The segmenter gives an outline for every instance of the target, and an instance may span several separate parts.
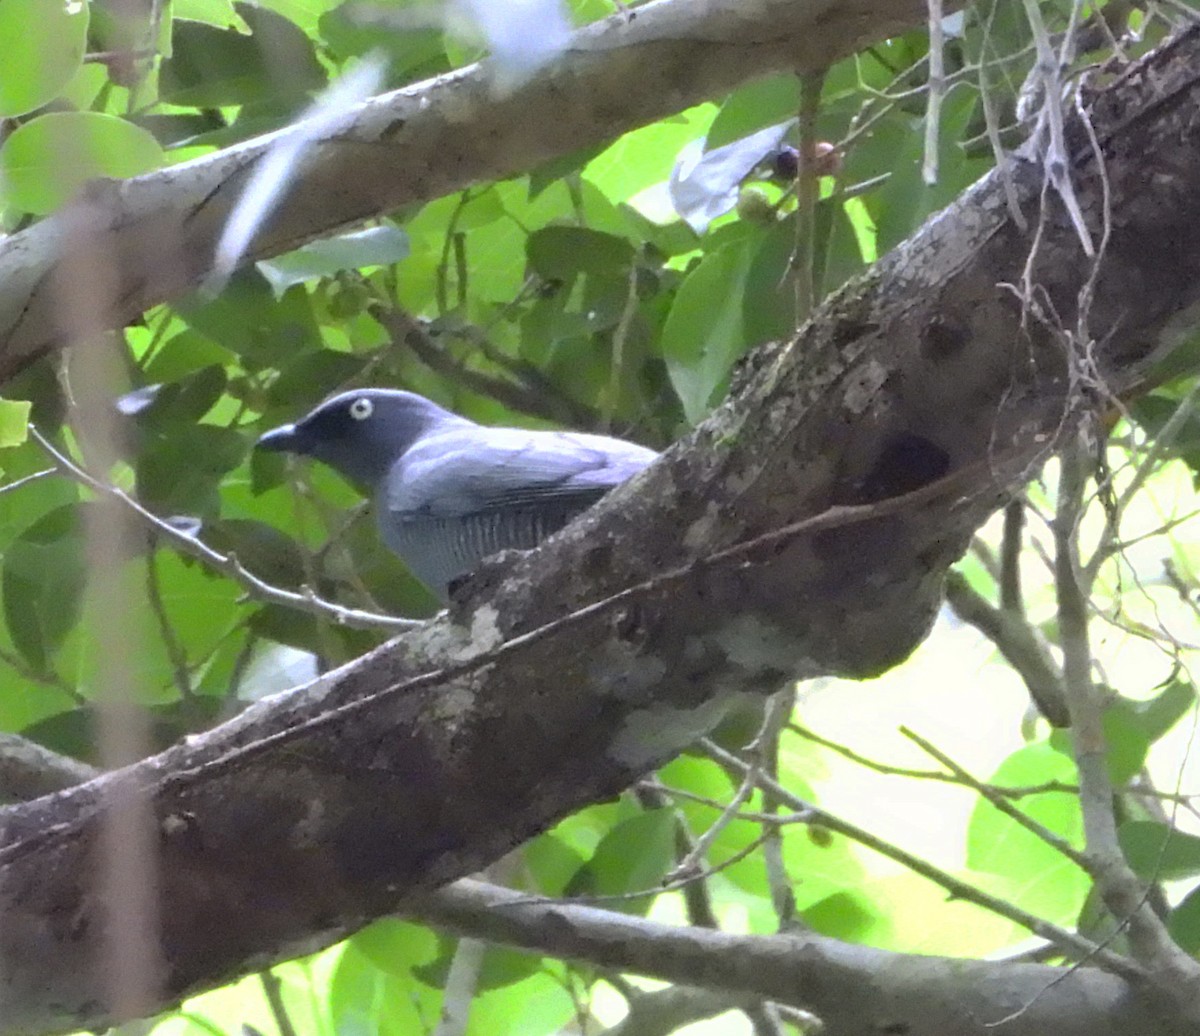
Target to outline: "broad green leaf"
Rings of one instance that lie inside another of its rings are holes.
[[[501,988],[521,982],[542,969],[539,957],[506,948],[494,946],[486,950],[476,983],[477,992]],[[443,988],[459,946],[459,940],[454,938],[442,938],[439,955],[430,962],[413,966],[413,976],[436,990]]]
[[[1200,838],[1155,821],[1131,821],[1122,825],[1118,833],[1120,844],[1130,865],[1138,876],[1148,881],[1172,880],[1191,877],[1200,874]]]
[[[290,289],[277,300],[264,276],[253,270],[243,270],[233,276],[219,297],[205,300],[195,295],[176,304],[176,311],[196,330],[250,362],[263,365],[276,364],[319,344],[321,339],[308,293],[299,286]]]
[[[28,438],[29,417],[32,405],[29,401],[8,400],[0,399],[0,448],[10,448],[25,443]]]
[[[382,918],[358,932],[349,940],[349,944],[376,967],[390,974],[405,976],[415,967],[426,966],[435,959],[439,951],[439,938],[426,927],[392,918]]]
[[[183,514],[206,516],[216,514],[219,508],[218,489],[221,478],[244,460],[249,446],[245,439],[233,429],[204,424],[179,424],[169,432],[147,437],[135,463],[138,496],[145,505],[160,515]]]
[[[348,942],[329,985],[326,998],[331,1031],[342,1036],[407,1036],[426,1031],[426,1020],[437,1017],[441,1007],[441,994],[411,976],[411,969],[391,968],[384,970],[357,945],[361,934]],[[411,939],[415,950],[421,953],[433,937],[428,931],[406,926],[413,929]],[[401,938],[391,942],[398,959],[408,955]]]
[[[0,117],[19,116],[45,105],[59,94],[81,66],[85,50],[90,9],[84,0],[0,0]]]
[[[753,246],[744,241],[708,255],[687,276],[679,289],[662,333],[661,347],[671,381],[689,421],[695,424],[705,417],[727,386],[731,367],[747,346],[742,307],[742,298],[753,254]]]
[[[223,365],[212,364],[179,380],[165,384],[151,384],[125,394],[116,401],[117,410],[125,416],[136,420],[142,427],[165,431],[177,424],[192,424],[204,417],[222,395],[227,383],[227,376]]]
[[[172,57],[163,63],[160,75],[160,94],[162,101],[176,105],[199,107],[218,107],[243,104],[272,105],[275,116],[285,120],[287,112],[305,106],[313,93],[325,87],[328,78],[316,57],[311,41],[292,23],[277,14],[243,3],[237,10],[252,31],[249,36],[233,28],[220,29],[211,24],[177,18],[174,27]]]
[[[835,892],[803,909],[802,914],[805,923],[818,933],[848,941],[861,941],[880,924],[880,916],[877,908],[866,895],[855,889],[847,889]]]
[[[292,285],[323,277],[329,277],[341,271],[391,265],[406,257],[409,252],[408,238],[404,232],[392,224],[383,225],[346,233],[316,241],[276,258],[259,262],[257,266],[271,285],[278,298]]]
[[[1107,749],[1107,763],[1112,783],[1119,788],[1131,780],[1143,768],[1150,745],[1149,737],[1135,724],[1132,714],[1118,706],[1106,710],[1102,720]]]
[[[723,103],[706,136],[706,147],[716,148],[746,137],[770,125],[794,119],[799,107],[799,78],[786,72],[750,82],[740,87]]]
[[[543,961],[540,966],[541,973],[535,974],[516,984],[483,992],[472,1006],[467,1036],[548,1036],[575,1029],[570,1023],[578,1017],[578,1006],[569,992],[570,980],[563,965]],[[572,970],[577,977],[587,969],[577,965]]]
[[[556,896],[561,894],[571,878],[585,862],[584,857],[554,833],[547,832],[527,843],[520,852],[522,862],[536,882],[536,889],[539,894]]]
[[[604,275],[618,278],[627,277],[627,271],[633,259],[633,248],[626,239],[587,228],[564,226],[549,226],[532,233],[526,241],[527,258],[531,267],[546,280],[570,281],[580,274]]]
[[[970,817],[967,838],[967,865],[974,870],[999,875],[1012,883],[1014,901],[1027,909],[1039,911],[1060,921],[1075,917],[1089,884],[1084,874],[1042,839],[981,798]],[[1045,741],[1021,748],[1008,757],[988,782],[999,787],[1027,787],[1057,780],[1069,785],[1078,779],[1072,761]],[[1065,792],[1046,792],[1022,796],[1013,803],[1017,808],[1079,849],[1082,844],[1082,820],[1077,795]]]
[[[714,105],[705,103],[622,136],[588,164],[584,171],[584,177],[600,189],[613,204],[626,201],[651,185],[667,182],[677,154],[684,145],[703,136],[717,109]]]
[[[975,903],[950,897],[944,888],[914,873],[904,873],[857,885],[856,893],[874,908],[869,910],[870,924],[853,935],[854,940],[901,952],[977,957],[997,952],[1026,933],[1010,921]],[[992,892],[1002,899],[1015,898],[1020,892],[1008,882],[994,875],[960,874],[965,881]]]
[[[86,571],[80,510],[77,506],[64,506],[48,513],[32,524],[10,547],[3,558],[0,580],[6,626],[16,648],[32,668],[39,673],[48,671],[54,652],[78,620]]]
[[[352,16],[355,3],[351,0],[320,16],[319,24],[320,39],[338,58],[361,57],[372,52],[381,52],[389,58],[389,85],[395,86],[445,73],[452,67],[446,52],[445,34],[438,25],[415,25],[402,32],[395,31],[386,25],[375,25]]]
[[[298,589],[307,577],[303,553],[298,543],[281,530],[262,522],[245,519],[226,518],[204,529],[203,540],[221,553],[235,555],[240,563],[252,573],[272,584],[283,588]]]
[[[49,213],[71,199],[90,179],[131,177],[159,168],[163,161],[163,151],[152,135],[134,124],[114,116],[90,112],[52,112],[35,118],[16,129],[0,149],[0,171],[6,200],[16,208],[38,215]]]
[[[588,862],[575,874],[567,888],[567,895],[612,896],[635,892],[646,892],[650,894],[632,899],[611,901],[606,907],[627,913],[646,913],[653,901],[655,891],[672,863],[674,850],[675,818],[671,809],[655,809],[637,814],[619,823],[602,838]]]
[[[264,416],[264,430],[275,422],[276,417],[292,420],[322,400],[329,392],[330,387],[342,385],[358,376],[364,368],[364,359],[356,355],[324,349],[303,351],[278,364],[278,377],[272,382],[265,395],[269,410]]]
[[[237,13],[232,0],[173,0],[174,18],[178,21],[195,21],[221,28],[237,28],[247,31],[245,24]]]
[[[1169,918],[1169,933],[1183,951],[1195,955],[1200,952],[1200,888],[1193,888],[1174,909]]]

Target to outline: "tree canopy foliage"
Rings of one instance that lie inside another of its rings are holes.
[[[738,3],[570,1],[571,34],[552,3],[426,5],[355,0],[171,0],[148,3],[0,1],[0,752],[0,1035],[65,1031],[154,1016],[157,1033],[625,1033],[1186,1033],[1200,1024],[1200,827],[1192,784],[1197,626],[1197,257],[1188,229],[1199,210],[1195,6],[1181,2]],[[448,615],[379,540],[366,503],[331,470],[251,449],[256,437],[345,388],[365,385],[410,388],[482,423],[606,432],[668,451],[664,461],[541,551],[495,560],[457,589]],[[219,238],[231,224],[248,242],[225,280],[212,276]],[[336,92],[378,67],[371,99]],[[270,205],[243,202],[274,183]]]

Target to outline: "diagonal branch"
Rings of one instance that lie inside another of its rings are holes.
[[[1029,1002],[1029,1008],[1003,1026],[1008,1036],[1115,1036],[1136,1031],[1139,1036],[1167,1036],[1178,1031],[1139,1008],[1124,981],[1097,969],[1080,969],[1059,985],[1050,985],[1065,969],[1041,965],[977,961],[910,955],[851,945],[815,934],[756,936],[707,929],[675,928],[629,915],[561,902],[530,903],[521,893],[467,879],[405,904],[406,916],[464,935],[736,995],[749,993],[811,1010],[823,1021],[825,1036],[859,1036],[868,1017],[874,1031],[930,1036],[987,1036],[994,1031],[988,1024],[1007,1014],[1014,1002]]]

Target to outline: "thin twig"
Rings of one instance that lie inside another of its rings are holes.
[[[1064,660],[1064,683],[1071,722],[1072,743],[1080,781],[1080,797],[1088,856],[1096,868],[1098,890],[1112,914],[1126,928],[1137,959],[1156,978],[1155,987],[1183,997],[1200,982],[1200,965],[1177,945],[1148,903],[1148,890],[1130,869],[1119,844],[1113,806],[1114,794],[1108,770],[1108,748],[1103,726],[1101,697],[1093,682],[1088,626],[1090,584],[1078,563],[1077,536],[1085,489],[1092,463],[1087,443],[1082,435],[1061,451],[1061,473],[1055,522],[1055,576],[1060,634]]]
[[[974,790],[1000,811],[1050,846],[1092,877],[1097,876],[1097,869],[1087,855],[1078,851],[1068,841],[1015,807],[1009,799],[972,775],[929,741],[906,726],[902,726],[899,732],[948,769],[966,785]]]
[[[761,787],[768,787],[794,810],[810,812],[812,823],[841,834],[897,862],[948,891],[954,897],[974,903],[999,915],[1056,944],[1063,953],[1074,959],[1093,960],[1105,969],[1134,981],[1145,980],[1146,973],[1139,964],[1104,948],[1083,937],[1051,923],[952,875],[855,825],[806,802],[761,773],[758,778]],[[706,754],[721,765],[745,774],[750,765],[705,738],[698,744]]]
[[[223,555],[209,547],[200,540],[174,527],[148,510],[121,489],[95,478],[61,452],[32,425],[29,433],[54,460],[60,471],[100,495],[116,500],[133,512],[182,552],[198,559],[212,569],[241,583],[258,599],[279,604],[320,617],[348,627],[389,631],[401,631],[422,625],[421,621],[346,608],[319,598],[309,590],[299,593],[285,590],[264,581],[242,566],[234,555]]]
[[[942,0],[927,0],[929,44],[927,81],[928,85],[924,133],[924,154],[922,166],[922,178],[924,183],[931,186],[937,184],[939,173],[939,133],[941,109],[946,90],[945,75],[945,53],[944,10]]]
[[[56,473],[57,469],[53,467],[38,471],[15,480],[0,487],[0,495],[14,491],[43,478],[49,475]]]
[[[298,1036],[289,1015],[281,993],[281,981],[275,973],[269,969],[258,972],[258,976],[274,1020],[279,1031],[279,1036]]]
[[[794,320],[797,327],[809,319],[817,294],[815,267],[816,209],[819,191],[817,127],[824,73],[802,76],[800,84],[799,133],[799,151],[796,187],[797,205],[794,250],[790,265],[794,277],[795,307]]]

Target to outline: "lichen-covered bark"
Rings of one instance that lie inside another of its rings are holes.
[[[493,564],[462,589],[449,614],[297,692],[263,703],[232,723],[113,777],[0,813],[0,1033],[28,1033],[100,1025],[107,1017],[96,963],[99,913],[90,884],[100,803],[128,782],[150,795],[160,829],[165,1003],[266,961],[313,949],[402,904],[407,896],[470,873],[578,806],[614,795],[636,776],[683,748],[740,696],[766,692],[795,675],[880,672],[918,644],[938,604],[944,571],[1010,486],[1040,461],[1077,406],[1064,339],[1022,318],[1010,285],[1019,282],[1031,244],[1004,207],[998,176],[991,176],[823,308],[795,341],[752,357],[733,397],[684,443],[537,552]],[[1196,300],[1200,258],[1187,231],[1200,217],[1200,132],[1193,69],[1200,64],[1200,34],[1190,33],[1096,96],[1092,108],[1111,194],[1112,232],[1089,321],[1098,373],[1117,395],[1136,386],[1172,326]],[[1090,270],[1057,204],[1051,199],[1032,275],[1067,330],[1075,330],[1078,293]],[[1075,184],[1099,234],[1100,158],[1076,131]],[[1011,170],[1027,221],[1036,226],[1041,182],[1035,166],[1019,161]],[[745,550],[715,552],[807,518],[813,521]]]

